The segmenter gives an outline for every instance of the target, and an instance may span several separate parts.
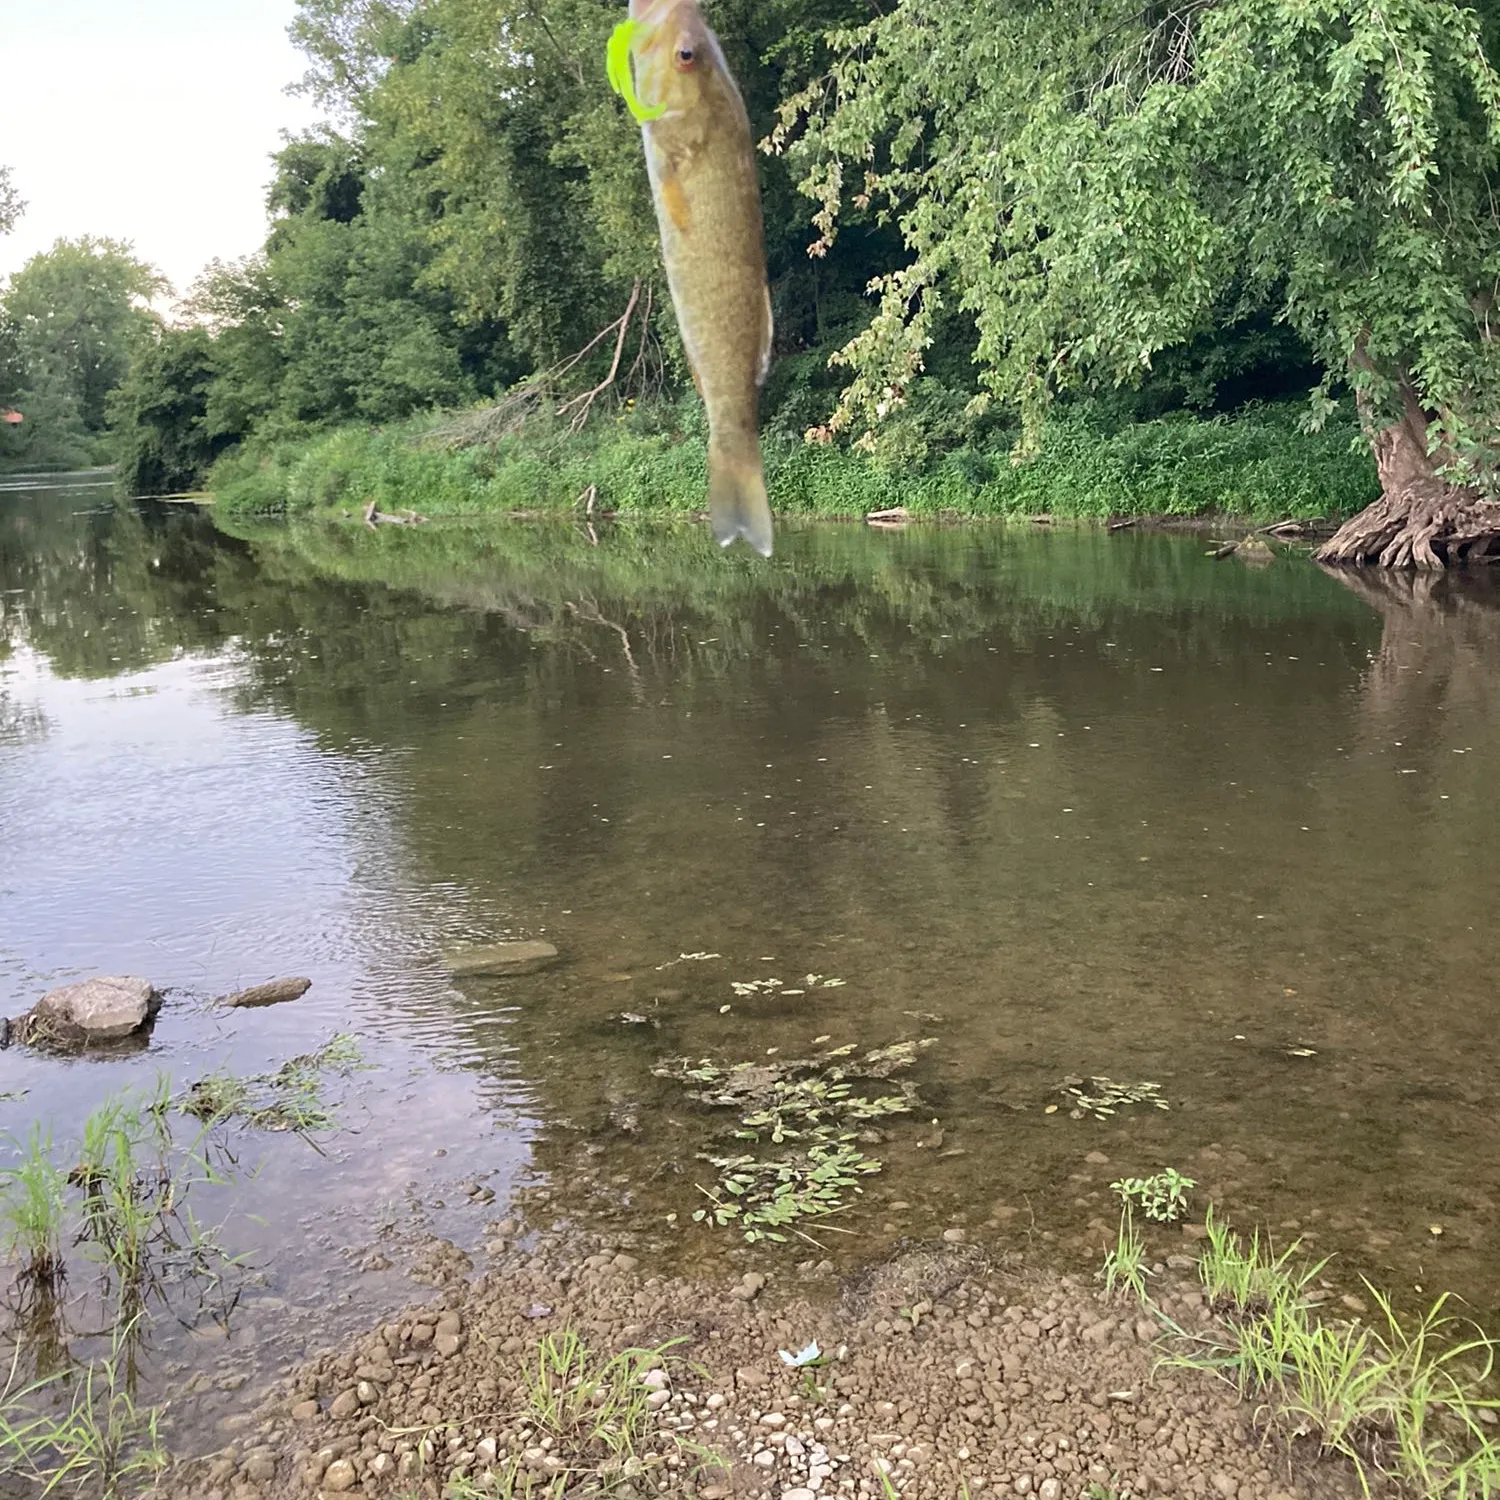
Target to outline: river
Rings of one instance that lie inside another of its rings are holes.
[[[0,492],[0,1012],[19,1015],[46,988],[91,973],[141,974],[168,992],[146,1048],[73,1060],[17,1047],[0,1053],[0,1130],[19,1138],[40,1119],[64,1142],[110,1091],[167,1077],[175,1093],[216,1067],[263,1074],[347,1031],[369,1065],[337,1084],[340,1129],[315,1135],[230,1132],[231,1182],[198,1192],[225,1250],[245,1257],[229,1319],[168,1319],[153,1348],[163,1383],[211,1370],[173,1420],[206,1434],[277,1367],[408,1297],[410,1260],[433,1233],[477,1254],[494,1220],[605,1222],[667,1263],[690,1266],[825,1253],[851,1264],[950,1228],[1000,1254],[1075,1266],[1096,1261],[1115,1230],[1111,1179],[1174,1167],[1197,1180],[1191,1203],[1338,1257],[1327,1276],[1342,1291],[1364,1274],[1402,1297],[1461,1292],[1482,1319],[1500,1309],[1495,943],[1500,867],[1491,820],[1500,771],[1500,595],[1483,580],[1335,577],[1289,555],[1262,569],[1206,558],[1202,536],[987,528],[784,527],[773,562],[716,551],[697,528],[218,526],[193,507],[118,504],[100,487]],[[740,1246],[733,1230],[694,1225],[719,1117],[652,1070],[669,1057],[747,1062],[919,1039],[920,1113],[884,1123],[863,1193],[808,1246]],[[516,936],[553,942],[560,963],[522,979],[455,979],[444,953]],[[1059,1088],[1094,1076],[1158,1085],[1166,1110],[1131,1103],[1096,1117]],[[226,1013],[213,997],[285,973],[312,979],[306,998],[274,1009]]]

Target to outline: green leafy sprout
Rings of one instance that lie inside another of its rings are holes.
[[[1188,1191],[1197,1185],[1195,1180],[1187,1177],[1171,1167],[1144,1178],[1122,1178],[1110,1184],[1111,1188],[1127,1206],[1138,1205],[1146,1218],[1159,1223],[1173,1223],[1186,1211]]]
[[[619,94],[638,123],[645,123],[661,117],[666,111],[663,105],[644,106],[636,95],[630,60],[630,48],[634,36],[641,24],[630,18],[619,23],[612,32],[607,45],[606,68],[608,79],[615,92]]]

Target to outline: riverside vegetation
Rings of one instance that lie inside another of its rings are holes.
[[[777,348],[764,408],[778,506],[844,514],[897,502],[919,510],[1085,515],[1228,510],[1341,519],[1368,506],[1325,551],[1326,559],[1433,567],[1491,556],[1498,540],[1493,292],[1500,101],[1494,17],[1440,0],[1389,8],[1281,0],[1143,8],[1126,0],[1045,15],[1015,0],[903,2],[874,18],[847,0],[723,0],[712,13],[758,134]],[[664,287],[635,126],[603,81],[603,46],[620,8],[611,0],[564,0],[545,15],[498,0],[300,0],[292,32],[310,60],[304,87],[330,118],[278,152],[262,251],[206,270],[174,325],[157,320],[130,342],[106,410],[123,484],[134,493],[210,486],[241,511],[379,501],[428,511],[568,505],[584,496],[618,510],[697,507],[703,493],[703,437]],[[38,400],[53,360],[30,289],[59,284],[44,257],[7,294],[0,398]],[[118,265],[121,249],[92,241],[82,259]],[[136,272],[115,281],[118,306],[142,296]],[[0,229],[23,207],[7,194]]]
[[[21,1493],[124,1496],[142,1493],[169,1464],[160,1407],[141,1399],[143,1356],[151,1346],[153,1321],[164,1315],[192,1328],[211,1321],[226,1327],[238,1301],[244,1258],[225,1247],[225,1224],[206,1222],[193,1208],[194,1197],[245,1176],[226,1127],[237,1121],[254,1128],[330,1132],[338,1122],[323,1087],[328,1074],[346,1076],[361,1063],[351,1037],[337,1036],[312,1055],[293,1059],[271,1076],[243,1079],[217,1070],[175,1097],[164,1075],[150,1092],[116,1091],[89,1115],[76,1142],[58,1144],[40,1124],[8,1146],[9,1164],[0,1168],[0,1265],[6,1270],[0,1311],[0,1475],[28,1483]],[[172,1128],[173,1115],[190,1117],[199,1127],[184,1140]]]

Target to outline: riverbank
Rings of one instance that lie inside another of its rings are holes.
[[[1379,495],[1374,466],[1346,424],[1311,433],[1300,430],[1301,407],[1276,406],[1205,421],[1179,414],[1149,422],[1110,424],[1077,413],[1052,422],[1035,459],[1012,464],[1008,438],[983,448],[964,447],[895,471],[844,447],[768,432],[764,445],[772,507],[781,515],[857,516],[899,504],[914,516],[995,517],[1047,514],[1059,518],[1232,515],[1261,519],[1337,519],[1353,513]],[[690,514],[701,509],[706,489],[706,440],[696,408],[673,407],[625,415],[577,433],[533,419],[523,431],[486,440],[483,413],[428,418],[380,429],[352,427],[231,453],[217,464],[207,483],[228,515],[357,515],[372,502],[382,511],[436,516],[574,511],[585,507],[642,517]]]
[[[411,1497],[620,1493],[723,1497],[1038,1495],[1042,1500],[1175,1495],[1212,1500],[1332,1500],[1360,1493],[1352,1467],[1257,1428],[1258,1408],[1203,1371],[1163,1367],[1164,1337],[1173,1326],[1200,1332],[1215,1322],[1186,1256],[1162,1266],[1154,1309],[1106,1296],[1088,1281],[998,1262],[962,1242],[915,1245],[840,1281],[826,1262],[746,1272],[733,1282],[658,1276],[621,1241],[545,1232],[517,1245],[512,1220],[496,1223],[485,1272],[467,1281],[468,1257],[439,1244],[425,1262],[437,1299],[396,1312],[363,1338],[302,1364],[223,1452],[178,1470],[163,1484],[167,1500],[244,1500],[265,1496]]]

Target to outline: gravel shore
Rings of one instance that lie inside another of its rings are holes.
[[[162,1484],[170,1500],[262,1500],[265,1496],[437,1497],[469,1480],[481,1495],[497,1484],[508,1460],[536,1494],[623,1494],[811,1500],[816,1497],[1035,1495],[1041,1500],[1175,1496],[1222,1500],[1352,1499],[1359,1488],[1344,1467],[1255,1430],[1254,1413],[1213,1377],[1160,1365],[1162,1323],[1131,1302],[1107,1303],[1083,1280],[1004,1271],[961,1242],[909,1247],[890,1260],[840,1280],[826,1264],[720,1284],[654,1275],[637,1257],[611,1244],[547,1235],[536,1245],[491,1241],[491,1265],[476,1278],[465,1255],[440,1241],[426,1264],[436,1301],[406,1309],[346,1348],[324,1352],[294,1370],[228,1449],[175,1470]],[[570,1330],[602,1359],[628,1348],[670,1349],[633,1367],[629,1379],[644,1390],[645,1428],[631,1452],[587,1469],[552,1435],[525,1398],[525,1371],[536,1369],[539,1341]],[[1187,1259],[1175,1258],[1157,1280],[1161,1312],[1188,1329],[1210,1320]],[[802,1370],[782,1359],[816,1340],[828,1362]]]

